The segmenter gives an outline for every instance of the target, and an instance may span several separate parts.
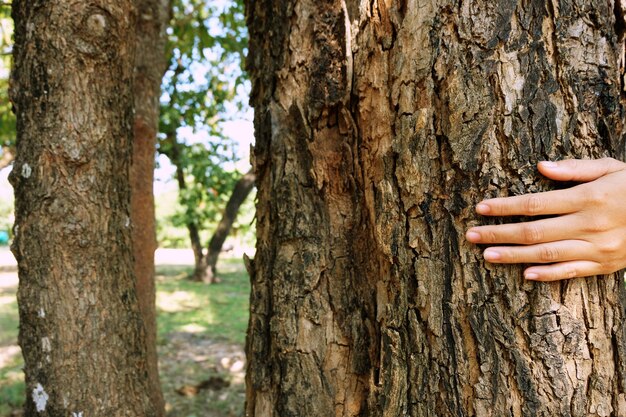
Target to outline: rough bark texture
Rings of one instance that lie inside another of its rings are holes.
[[[150,402],[145,330],[136,295],[132,261],[129,169],[133,123],[133,91],[135,8],[130,0],[89,2],[62,0],[51,2],[17,0],[12,3],[15,26],[14,67],[11,90],[17,118],[17,158],[10,178],[16,193],[16,217],[13,250],[18,262],[20,282],[18,293],[20,320],[19,342],[25,359],[26,416],[66,417],[71,416],[155,416],[154,405]]]
[[[255,108],[258,243],[256,256],[250,266],[252,282],[250,327],[248,335],[247,416],[626,416],[626,381],[623,282],[619,274],[547,284],[524,282],[520,266],[494,266],[483,263],[480,249],[465,242],[465,229],[479,221],[473,207],[484,197],[514,195],[553,187],[536,176],[535,163],[546,158],[624,156],[623,12],[619,3],[594,1],[377,1],[247,0],[247,16],[251,40],[248,65],[253,81],[252,102]]]
[[[214,233],[209,242],[207,254],[204,260],[205,269],[202,276],[194,278],[203,282],[212,283],[217,279],[217,262],[224,243],[230,232],[233,224],[237,217],[240,207],[246,199],[254,187],[255,180],[255,176],[252,170],[240,178],[237,182],[228,201],[221,219]]]
[[[136,28],[136,48],[134,82],[134,97],[135,107],[133,151],[131,169],[131,213],[134,266],[137,294],[146,329],[146,337],[148,349],[148,365],[151,387],[151,399],[159,416],[163,416],[165,412],[158,372],[158,361],[156,347],[157,333],[155,299],[155,279],[154,254],[157,245],[156,238],[155,212],[153,188],[156,145],[156,138],[159,122],[159,104],[161,80],[167,66],[166,50],[165,46],[167,38],[165,31],[170,17],[170,0],[136,0],[137,13]]]

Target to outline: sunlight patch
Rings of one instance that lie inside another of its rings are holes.
[[[3,368],[16,361],[16,357],[21,353],[19,346],[15,345],[10,346],[6,346],[0,347],[0,368]]]
[[[193,323],[189,324],[188,324],[181,327],[181,330],[188,333],[196,334],[205,332],[208,330],[207,327],[203,326]]]
[[[8,305],[16,302],[16,300],[15,296],[0,296],[0,306]]]
[[[193,310],[198,308],[201,306],[197,295],[193,293],[185,291],[177,291],[169,293],[160,291],[157,295],[157,308],[163,311],[172,313]]]

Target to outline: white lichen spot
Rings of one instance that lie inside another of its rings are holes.
[[[49,397],[40,383],[37,383],[36,387],[33,389],[32,394],[33,402],[35,403],[36,411],[41,412],[45,411],[45,410]]]
[[[32,173],[32,169],[29,165],[29,164],[26,163],[22,165],[21,172],[21,176],[26,179],[30,177]]]
[[[44,352],[51,352],[51,343],[49,338],[47,337],[43,337],[42,340],[42,348]]]
[[[124,227],[127,228],[130,226],[131,222],[131,221],[130,217],[127,216],[125,220]]]
[[[38,317],[41,318],[45,318],[46,316],[45,311],[43,307],[40,307],[39,311],[38,312]]]
[[[107,25],[107,21],[105,16],[96,12],[95,14],[91,15],[87,20],[87,28],[89,32],[98,36],[102,36],[106,33]]]

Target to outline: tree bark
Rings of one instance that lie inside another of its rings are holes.
[[[14,67],[11,90],[17,117],[17,158],[10,178],[16,193],[16,217],[13,250],[18,262],[20,282],[18,292],[20,323],[19,341],[25,361],[26,416],[157,416],[151,401],[147,362],[146,334],[136,295],[132,261],[129,170],[133,120],[133,89],[135,9],[132,1],[100,1],[98,5],[66,0],[47,2],[16,0],[12,4],[15,26]]]
[[[202,275],[194,279],[208,283],[214,283],[217,278],[217,272],[216,265],[224,243],[229,234],[233,224],[237,217],[240,207],[246,199],[254,187],[255,179],[254,172],[251,170],[239,179],[234,188],[225,208],[222,218],[209,242],[207,254],[204,260],[205,268]]]
[[[480,221],[473,208],[482,198],[542,191],[554,186],[536,175],[535,162],[546,159],[624,157],[624,18],[620,3],[576,0],[569,2],[519,2],[508,0],[463,2],[441,1],[247,0],[247,19],[250,35],[249,69],[253,85],[251,101],[255,108],[257,199],[257,253],[251,265],[251,312],[247,348],[247,416],[626,416],[626,345],[623,280],[620,274],[552,283],[524,282],[521,266],[485,265],[480,249],[464,241],[465,230]]]
[[[156,137],[159,125],[159,103],[162,77],[167,67],[166,46],[167,37],[166,30],[170,17],[170,0],[137,0],[136,41],[136,48],[134,82],[134,101],[135,105],[133,150],[130,174],[131,182],[131,213],[135,284],[140,307],[146,328],[146,339],[148,350],[148,368],[151,386],[150,392],[152,404],[160,417],[165,415],[164,403],[158,371],[156,310],[155,301],[156,297],[154,255],[157,246],[153,187],[156,146]]]

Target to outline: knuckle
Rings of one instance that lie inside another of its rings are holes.
[[[605,204],[609,196],[607,192],[597,188],[591,188],[589,187],[586,191],[585,196],[586,194],[586,200],[588,204],[594,207],[599,207]]]
[[[539,256],[541,261],[546,262],[553,262],[559,259],[560,255],[560,251],[556,248],[548,246],[547,246],[540,248],[540,252]]]
[[[608,168],[609,166],[609,170],[615,171],[624,169],[626,167],[625,163],[614,158],[608,157],[601,160]]]
[[[496,243],[498,240],[497,234],[492,230],[486,230],[483,235],[486,242],[487,243]]]
[[[613,240],[609,240],[611,241],[604,242],[600,247],[600,252],[605,255],[614,255],[620,253],[624,251],[624,249],[622,246],[621,242]]]
[[[603,274],[610,274],[620,269],[620,268],[617,262],[613,260],[608,260],[604,262],[603,261],[600,273]]]
[[[544,208],[545,204],[543,198],[537,195],[529,195],[525,201],[524,204],[525,213],[529,215],[533,215],[541,213]]]
[[[502,261],[505,263],[522,263],[520,262],[521,256],[519,252],[513,249],[507,249],[509,250],[502,251]]]
[[[611,229],[610,222],[606,218],[600,217],[594,217],[587,222],[584,231],[588,233],[600,233],[605,232]]]
[[[541,241],[543,238],[543,232],[540,228],[533,224],[529,223],[522,226],[522,235],[525,243],[535,243]]]
[[[602,262],[602,263],[600,267],[600,271],[598,271],[598,274],[607,275],[619,270],[622,268],[621,264],[615,259],[609,259]]]

